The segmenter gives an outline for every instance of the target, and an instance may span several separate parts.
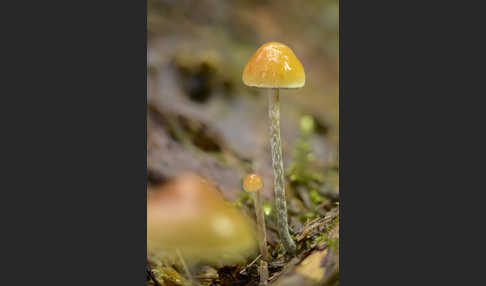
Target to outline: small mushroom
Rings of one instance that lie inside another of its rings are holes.
[[[289,233],[284,185],[284,175],[280,134],[280,119],[279,100],[280,102],[279,89],[282,88],[291,89],[303,87],[305,83],[305,74],[304,69],[301,63],[290,48],[284,44],[276,42],[270,42],[261,46],[250,59],[244,69],[242,79],[247,86],[272,89],[272,93],[269,98],[270,140],[271,144],[273,175],[274,173],[274,190],[277,213],[277,224],[279,235],[285,248],[289,254],[293,255],[296,251],[296,246]]]
[[[203,260],[209,262],[232,263],[252,255],[256,247],[255,236],[250,222],[239,211],[223,200],[217,189],[210,183],[204,179],[194,174],[184,174],[177,177],[160,188],[151,192],[147,199],[147,248],[152,251],[158,250],[179,252],[182,256],[192,260]]]
[[[266,237],[266,232],[264,216],[262,201],[260,192],[259,191],[263,186],[263,182],[260,176],[256,174],[250,174],[245,177],[243,184],[243,189],[247,192],[252,193],[253,197],[256,216],[258,232],[258,237],[260,252],[262,257],[262,261],[260,267],[260,284],[265,285],[267,284],[268,276],[268,257]]]

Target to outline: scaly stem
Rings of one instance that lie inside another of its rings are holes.
[[[279,235],[286,250],[290,255],[294,255],[296,252],[296,246],[290,235],[288,228],[286,200],[284,186],[284,174],[280,133],[280,126],[279,122],[280,118],[279,103],[279,89],[275,88],[272,95],[269,96],[269,109],[271,150],[272,154],[272,163],[274,178],[274,191],[277,214],[277,224]]]
[[[268,283],[269,276],[268,269],[268,263],[262,259],[261,264],[259,268],[260,270],[260,281],[259,285],[267,285]]]
[[[266,285],[268,278],[268,266],[267,264],[268,260],[268,256],[266,238],[266,230],[264,217],[264,213],[262,205],[262,201],[260,191],[258,191],[253,193],[254,205],[256,214],[258,233],[258,237],[259,245],[261,256],[263,261],[262,261],[259,269],[260,279],[260,285]]]

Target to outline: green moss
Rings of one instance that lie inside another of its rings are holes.
[[[295,146],[293,159],[287,171],[287,175],[292,183],[304,184],[305,185],[312,181],[313,182],[323,182],[324,177],[314,166],[315,156],[312,152],[312,146],[310,140],[315,131],[315,125],[313,117],[308,115],[301,116],[300,125],[300,136],[297,141]]]
[[[269,216],[272,212],[273,208],[273,206],[270,202],[264,201],[263,204],[263,209],[265,216]]]
[[[241,207],[242,205],[246,205],[249,207],[253,207],[253,200],[249,193],[245,192],[246,191],[242,191],[239,193],[239,197],[235,200],[233,204],[238,207]]]
[[[321,242],[326,241],[327,237],[327,234],[325,233],[323,233],[313,238],[312,241],[311,245],[315,246],[316,245],[320,243]]]
[[[339,238],[335,238],[337,239],[328,239],[327,244],[330,249],[334,250],[338,250],[339,248]]]
[[[315,204],[319,204],[325,201],[325,197],[324,197],[315,189],[311,189],[309,193],[310,200]]]
[[[315,212],[307,212],[298,216],[299,221],[303,223],[304,223],[309,220],[309,221],[314,219],[318,217],[318,214]]]
[[[159,266],[153,269],[152,268],[152,272],[159,283],[162,283],[162,285],[179,286],[189,286],[190,284],[187,280],[178,273],[174,268],[167,266],[165,267]]]

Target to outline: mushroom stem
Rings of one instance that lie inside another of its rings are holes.
[[[260,268],[260,284],[258,285],[267,285],[268,283],[269,276],[268,269],[268,265],[267,261],[262,260],[261,263],[259,270]]]
[[[268,275],[268,257],[266,237],[266,230],[264,217],[264,213],[262,205],[262,201],[260,191],[258,191],[253,193],[254,204],[256,215],[257,224],[258,230],[258,238],[260,251],[262,259],[261,264],[259,269],[260,279],[260,285],[267,285]]]
[[[290,235],[288,228],[287,213],[286,201],[284,185],[284,174],[280,133],[280,128],[279,91],[278,87],[273,89],[273,94],[269,96],[269,108],[270,130],[270,135],[272,159],[272,163],[274,178],[274,192],[277,214],[277,228],[284,247],[289,255],[294,255],[296,251],[296,246]]]
[[[262,201],[260,191],[259,193],[258,191],[253,193],[254,199],[254,204],[256,215],[257,224],[258,230],[258,236],[260,252],[263,260],[268,261],[267,245],[266,238],[266,230],[265,225],[264,214],[262,206]]]

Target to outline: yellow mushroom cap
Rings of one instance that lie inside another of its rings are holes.
[[[304,86],[305,82],[305,74],[303,66],[292,50],[284,44],[277,42],[270,42],[261,46],[250,59],[244,69],[242,79],[245,85],[254,87],[267,88],[299,88]]]
[[[249,220],[241,213],[224,200],[216,188],[209,182],[194,174],[188,173],[179,176],[161,187],[154,190],[147,198],[147,246],[149,250],[154,251],[164,250],[168,251],[179,249],[184,256],[192,260],[220,261],[233,262],[245,256],[250,256],[256,248],[255,234]]]
[[[262,188],[263,186],[263,182],[261,178],[261,177],[256,174],[250,174],[246,176],[243,183],[243,187],[246,192],[256,192]]]

